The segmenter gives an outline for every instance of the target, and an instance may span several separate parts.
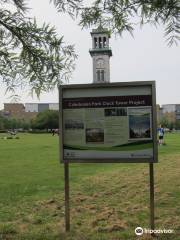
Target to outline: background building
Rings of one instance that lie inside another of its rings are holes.
[[[25,112],[34,112],[38,113],[46,110],[59,110],[59,104],[57,103],[25,103]]]
[[[38,110],[38,104],[36,103],[25,103],[25,112],[36,112],[37,114]]]
[[[42,112],[46,110],[58,110],[59,108],[59,104],[57,103],[25,103],[25,105],[21,103],[4,103],[4,109],[1,111],[1,115],[8,118],[13,118],[17,119],[30,120],[36,117],[39,112]]]
[[[33,112],[25,112],[25,108],[24,104],[20,103],[5,103],[4,106],[4,108],[1,113],[4,117],[11,118],[26,120],[28,120],[32,119],[36,117],[37,113]]]
[[[59,110],[59,104],[57,103],[49,103],[49,109],[52,110]]]

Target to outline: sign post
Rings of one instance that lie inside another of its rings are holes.
[[[153,230],[154,230],[154,168],[153,163],[149,163],[149,168],[150,184],[150,229]]]
[[[146,82],[131,82],[119,83],[87,84],[63,85],[59,87],[60,130],[60,162],[64,163],[65,185],[65,217],[66,231],[70,231],[69,184],[69,163],[149,163],[150,185],[150,226],[153,231],[154,227],[154,181],[153,164],[157,162],[157,140],[156,131],[157,127],[156,122],[156,107],[155,84],[154,80]]]
[[[64,164],[64,169],[65,185],[65,228],[67,232],[70,231],[70,214],[69,199],[69,164],[70,163],[66,162]]]

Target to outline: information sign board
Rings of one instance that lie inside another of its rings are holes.
[[[60,136],[61,162],[152,162],[157,162],[156,110],[155,85],[154,81],[136,82],[116,83],[63,85],[59,87],[60,117]]]

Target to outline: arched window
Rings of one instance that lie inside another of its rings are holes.
[[[100,82],[101,80],[101,75],[100,70],[97,70],[97,81]]]
[[[102,39],[103,38],[99,37],[99,48],[100,48],[104,47],[102,45]]]
[[[97,82],[104,82],[105,80],[105,71],[101,69],[99,69],[96,71],[97,77]]]
[[[104,70],[101,70],[100,76],[101,74],[100,79],[101,77],[101,82],[104,82]]]
[[[98,48],[98,42],[96,36],[94,39],[94,47],[97,48]]]
[[[106,37],[103,37],[103,47],[106,48],[107,46],[107,44]]]

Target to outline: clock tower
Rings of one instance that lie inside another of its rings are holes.
[[[109,46],[109,44],[110,32],[106,29],[102,28],[101,24],[97,29],[93,29],[91,33],[92,39],[92,49],[89,50],[89,52],[92,58],[93,62],[93,83],[97,83],[110,82],[110,65],[109,63],[111,55],[112,57],[112,52]]]

